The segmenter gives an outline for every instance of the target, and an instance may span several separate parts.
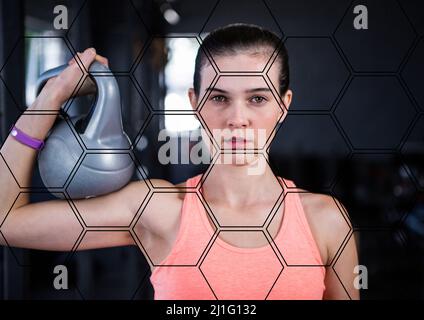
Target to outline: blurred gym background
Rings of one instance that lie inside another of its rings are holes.
[[[35,98],[34,84],[39,74],[46,70],[68,62],[74,52],[94,46],[100,54],[107,57],[120,86],[124,129],[136,144],[135,153],[141,164],[134,179],[139,179],[145,174],[150,178],[164,178],[177,183],[206,170],[206,165],[161,165],[157,159],[159,129],[166,128],[172,135],[171,142],[180,145],[189,138],[189,132],[198,130],[199,123],[195,116],[183,112],[189,109],[186,90],[191,85],[195,54],[202,36],[215,27],[236,22],[247,22],[262,25],[284,37],[290,59],[291,87],[294,92],[294,100],[287,118],[277,133],[270,149],[270,162],[275,173],[293,180],[300,188],[334,195],[345,205],[352,219],[359,242],[360,263],[368,267],[369,289],[361,292],[361,299],[424,298],[424,107],[424,96],[422,88],[424,69],[424,6],[420,0],[376,0],[372,1],[330,0],[250,0],[246,1],[146,0],[97,1],[69,0],[18,0],[14,1],[0,0],[0,128],[2,142],[17,118]],[[53,266],[63,263],[68,254],[11,248],[0,248],[0,299],[151,299],[153,295],[147,263],[136,246],[78,252],[69,262],[70,289],[58,291],[53,288]],[[369,30],[353,29],[353,7],[359,4],[368,6]],[[69,30],[55,30],[53,7],[64,4],[69,10]],[[88,112],[92,98],[78,98],[68,107],[69,116]],[[33,192],[32,202],[53,198],[49,193]],[[42,185],[36,169],[33,180],[34,187]],[[158,111],[153,117],[150,110]]]

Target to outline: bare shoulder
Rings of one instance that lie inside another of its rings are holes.
[[[300,199],[310,228],[321,254],[324,264],[330,263],[346,237],[349,233],[351,226],[347,212],[345,208],[339,200],[331,196],[324,194],[307,192],[306,190],[302,190],[303,192],[299,193]]]
[[[173,235],[179,227],[182,206],[184,198],[184,192],[176,187],[180,186],[165,180],[159,179],[150,180],[155,187],[161,188],[156,190],[154,192],[149,189],[144,181],[133,181],[128,186],[128,197],[132,203],[133,211],[140,215],[136,228],[139,229],[144,229],[144,232],[149,232],[161,238],[167,238]],[[144,202],[140,208],[144,198],[149,192],[154,194],[149,194],[148,202]],[[170,188],[165,192],[162,188]]]
[[[350,224],[349,222],[348,213],[344,205],[336,198],[332,196],[324,194],[316,193],[309,192],[305,190],[301,190],[299,194],[301,201],[302,205],[304,209],[308,219],[314,220],[318,223],[332,226],[333,228],[338,226],[343,227]]]

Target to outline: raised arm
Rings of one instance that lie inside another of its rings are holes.
[[[64,251],[71,249],[70,246],[82,229],[66,200],[54,200],[35,203],[30,203],[28,193],[22,193],[17,201],[12,204],[20,190],[5,164],[10,166],[17,180],[24,185],[30,185],[35,160],[37,151],[22,144],[9,136],[0,151],[5,161],[0,158],[0,224],[4,221],[5,215],[9,214],[0,229],[5,236],[9,246]],[[127,225],[136,214],[140,203],[140,198],[147,194],[148,189],[145,183],[137,181],[131,183],[117,191],[106,195],[93,198],[73,201],[77,208],[84,213],[84,218],[90,221],[90,225],[105,225],[116,226]],[[35,101],[28,109],[33,110],[58,110],[64,101],[71,95],[81,76],[81,71],[76,63],[72,63],[57,77],[49,80]],[[34,115],[20,117],[15,125],[30,136],[40,139],[44,139],[56,119],[56,115]],[[100,240],[96,237],[84,242],[84,246],[78,249],[98,248],[134,244],[128,232],[115,232]],[[103,63],[107,62],[104,58],[97,56],[94,49],[89,49],[79,56],[86,68],[96,59]],[[139,229],[143,228],[148,232],[153,231],[155,225],[152,221],[157,218],[155,214],[144,214],[140,220]],[[5,240],[0,235],[0,245],[6,245]]]

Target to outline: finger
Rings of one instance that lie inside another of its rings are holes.
[[[81,53],[79,52],[76,53],[78,54],[76,55],[71,59],[69,60],[68,65],[72,65],[76,63],[77,61],[77,56],[79,57],[81,56]]]
[[[109,63],[107,58],[100,55],[96,55],[96,60],[102,64],[105,64],[103,65],[109,66]]]
[[[59,76],[60,78],[64,80],[64,82],[68,82],[72,83],[75,81],[79,80],[81,75],[81,69],[77,63],[73,63],[73,64],[68,66]],[[78,54],[80,60],[83,64],[87,70],[92,62],[94,61],[96,54],[94,49],[90,48],[81,53]],[[76,58],[75,56],[74,61]]]
[[[81,54],[80,59],[85,68],[88,70],[89,67],[96,57],[96,51],[94,48],[91,48],[87,49]]]

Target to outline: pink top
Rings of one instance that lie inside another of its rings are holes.
[[[318,248],[313,237],[297,193],[288,193],[284,201],[284,217],[274,240],[275,246],[268,245],[256,248],[242,248],[234,246],[216,236],[216,231],[212,227],[207,217],[207,213],[196,192],[186,194],[182,208],[180,225],[176,241],[169,255],[154,269],[150,278],[155,292],[154,299],[184,300],[209,299],[244,299],[248,300],[269,299],[322,299],[325,288],[324,282],[325,272]],[[198,175],[187,180],[187,187],[195,187],[202,176]],[[287,186],[296,187],[291,180],[283,179]],[[240,232],[255,232],[266,236],[260,231],[244,229]],[[280,251],[285,260],[284,266],[282,262]]]

